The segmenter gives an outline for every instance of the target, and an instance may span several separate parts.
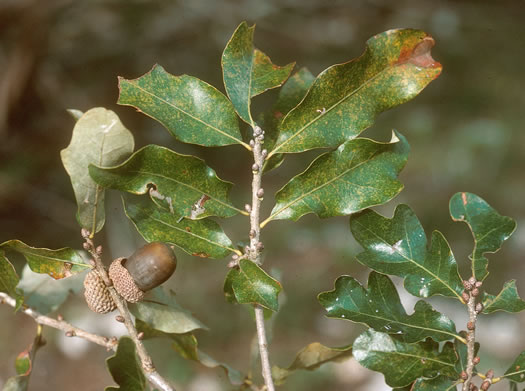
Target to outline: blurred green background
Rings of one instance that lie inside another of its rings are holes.
[[[491,255],[486,290],[495,294],[507,279],[516,278],[518,287],[525,293],[525,102],[523,65],[525,61],[525,1],[461,1],[367,0],[342,1],[288,0],[211,1],[84,0],[0,0],[0,241],[17,238],[33,246],[53,248],[81,246],[73,193],[58,153],[68,145],[74,121],[65,111],[67,107],[84,111],[99,105],[115,111],[136,138],[136,149],[151,142],[203,157],[222,178],[236,183],[233,197],[239,207],[249,199],[250,156],[240,147],[207,149],[178,143],[157,123],[127,107],[117,106],[117,76],[137,78],[159,62],[169,73],[195,75],[224,91],[219,59],[227,40],[242,20],[257,24],[254,43],[280,65],[294,61],[316,74],[332,64],[347,61],[361,54],[368,38],[387,29],[402,27],[420,28],[430,33],[437,42],[432,56],[444,66],[443,74],[413,101],[386,113],[363,135],[386,141],[393,127],[406,135],[413,151],[401,176],[406,189],[380,212],[388,213],[400,202],[411,204],[429,234],[435,228],[445,233],[463,271],[473,242],[465,224],[453,223],[448,214],[448,200],[456,191],[469,191],[480,195],[501,213],[516,218],[519,228],[498,254]],[[353,259],[360,250],[348,231],[348,218],[321,220],[309,214],[297,223],[274,221],[262,232],[265,243],[265,268],[279,275],[284,287],[281,310],[274,318],[271,352],[273,363],[287,367],[299,349],[315,340],[331,347],[349,344],[363,328],[348,322],[326,319],[315,295],[330,288],[340,274],[351,274],[366,283],[368,271]],[[247,309],[226,304],[222,292],[227,260],[204,260],[179,254],[179,268],[168,284],[177,294],[177,300],[211,329],[197,333],[202,350],[242,371],[249,371],[250,346],[256,329]],[[46,328],[44,335],[50,343],[38,353],[29,390],[100,390],[113,383],[102,362],[110,353]],[[481,319],[477,334],[482,342],[480,370],[493,367],[501,372],[525,346],[524,315],[495,314]],[[330,364],[313,373],[301,372],[291,376],[281,390],[383,390],[383,379],[350,360],[341,364]],[[160,370],[182,391],[230,390],[225,373],[182,360],[160,340],[148,343]],[[0,385],[14,374],[14,359],[32,340],[36,327],[31,320],[3,305],[0,309]],[[107,203],[108,223],[98,239],[106,248],[106,260],[131,254],[142,242],[121,212],[119,195],[110,192]],[[70,297],[60,312],[71,322],[106,335],[123,333],[112,317],[91,314],[78,295]],[[264,217],[274,204],[271,195],[308,164],[319,151],[292,156],[265,178]],[[240,216],[222,223],[233,241],[245,239],[248,220]],[[448,311],[460,330],[467,320],[462,308],[433,298],[435,307]],[[253,101],[255,111],[268,108],[277,94],[273,91]],[[407,310],[411,312],[415,299],[401,292]]]

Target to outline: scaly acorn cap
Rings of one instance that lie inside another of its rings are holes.
[[[109,277],[112,281],[115,288],[119,295],[129,302],[134,303],[140,301],[144,298],[145,292],[139,289],[128,270],[122,265],[123,260],[125,263],[126,258],[122,257],[114,260],[111,264],[109,270]]]
[[[88,307],[94,312],[104,314],[112,311],[116,309],[116,305],[112,299],[110,294],[104,282],[96,270],[91,270],[86,276],[84,280],[84,285],[85,289],[84,294]]]

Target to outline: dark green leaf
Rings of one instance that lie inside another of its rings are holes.
[[[433,60],[430,53],[434,40],[421,30],[403,29],[401,30],[390,30],[369,39],[364,54],[357,59],[349,62],[332,66],[324,71],[318,76],[302,102],[285,117],[280,128],[280,134],[276,145],[268,157],[278,153],[300,152],[316,148],[335,147],[350,139],[357,137],[362,131],[371,126],[378,114],[413,98],[434,79],[440,75],[441,65]]]
[[[342,276],[336,279],[334,291],[321,293],[318,298],[320,303],[328,312],[327,316],[333,318],[339,318],[366,324],[376,330],[391,334],[400,334],[405,342],[411,343],[423,340],[430,337],[439,342],[455,338],[461,338],[456,331],[454,323],[444,315],[436,311],[427,303],[423,301],[418,301],[411,316],[407,315],[402,305],[397,291],[394,285],[388,277],[373,271],[368,278],[368,291],[360,283],[350,276]]]
[[[32,272],[27,264],[22,271],[22,277],[17,287],[22,290],[24,294],[24,304],[25,304],[43,314],[47,314],[56,310],[64,303],[71,293],[79,293],[83,288],[83,281],[85,277],[85,273],[78,273],[71,277],[59,280],[55,280],[46,274],[40,274]]]
[[[254,127],[254,123],[250,112],[251,98],[273,88],[278,87],[287,79],[294,66],[294,63],[281,67],[272,64],[270,58],[262,52],[254,48],[253,43],[253,37],[255,26],[249,27],[246,22],[242,22],[235,31],[224,50],[222,57],[223,78],[227,93],[241,119]]]
[[[397,176],[406,163],[409,150],[408,144],[403,136],[398,133],[393,133],[391,143],[381,143],[368,139],[360,138],[346,142],[334,151],[323,154],[313,161],[311,165],[302,173],[295,177],[276,194],[276,203],[270,215],[260,226],[265,226],[270,220],[291,219],[295,221],[305,214],[314,213],[323,218],[351,214],[370,206],[379,205],[389,201],[399,193],[403,187]]]
[[[416,381],[410,391],[449,391],[457,389],[457,384],[461,384],[457,380],[451,379],[447,377],[440,376],[433,379],[423,379],[423,378],[416,380]]]
[[[68,277],[91,268],[91,266],[85,262],[80,253],[76,250],[68,248],[64,248],[56,250],[52,250],[43,248],[37,248],[31,247],[18,240],[10,240],[0,244],[0,248],[17,252],[23,255],[26,259],[31,270],[37,273],[46,273],[55,279],[59,279]]]
[[[290,366],[286,368],[281,368],[277,366],[272,366],[272,376],[277,385],[284,383],[285,379],[296,370],[306,370],[311,371],[317,369],[322,365],[329,362],[341,362],[352,357],[352,349],[351,345],[338,348],[333,348],[327,347],[317,342],[315,342],[308,345],[297,353],[296,358]]]
[[[14,298],[19,295],[16,289],[19,281],[19,278],[13,266],[9,261],[5,255],[4,251],[0,250],[0,292],[4,292],[13,297]]]
[[[437,294],[461,299],[461,294],[464,289],[458,271],[456,262],[447,242],[441,233],[437,231],[433,231],[430,249],[427,249],[427,240],[424,230],[413,211],[406,205],[400,205],[396,208],[393,219],[388,219],[369,209],[351,217],[350,224],[353,236],[366,250],[356,256],[359,262],[381,273],[396,275],[405,278],[404,285],[408,292],[419,297],[429,297]]]
[[[189,254],[206,258],[222,258],[235,251],[233,244],[216,222],[208,219],[198,220],[179,219],[173,214],[168,211],[159,208],[151,202],[143,202],[129,199],[125,205],[125,211],[127,215],[133,222],[139,232],[147,242],[159,241],[174,244]]]
[[[160,122],[175,137],[182,142],[207,146],[221,146],[235,144],[241,144],[248,148],[250,147],[242,142],[236,114],[230,101],[220,92],[212,86],[197,78],[185,75],[175,76],[168,73],[159,65],[155,65],[152,70],[141,77],[130,81],[119,76],[119,83],[120,93],[118,103],[135,107],[147,115]]]
[[[497,311],[515,312],[519,312],[525,309],[525,302],[520,297],[517,290],[515,280],[511,280],[505,283],[501,291],[498,295],[493,295],[485,293],[484,294],[482,302],[484,307],[483,312],[487,314]]]
[[[308,69],[302,68],[287,80],[280,90],[278,98],[270,113],[265,114],[261,122],[265,133],[265,138],[264,145],[267,150],[273,149],[279,135],[278,130],[279,125],[286,114],[293,108],[299,104],[312,84],[315,78]],[[284,160],[284,154],[277,154],[266,160],[263,167],[263,171],[266,172],[278,167]]]
[[[104,202],[104,191],[89,177],[88,166],[92,163],[103,167],[112,166],[121,162],[131,154],[134,148],[134,142],[132,134],[124,126],[114,112],[103,108],[93,108],[85,113],[77,120],[69,146],[61,151],[61,156],[63,164],[70,177],[78,206],[77,216],[80,226],[97,233],[103,226],[105,221]]]
[[[147,324],[137,319],[137,330],[143,332],[144,332],[144,339],[153,338],[167,338],[171,339],[173,349],[179,353],[185,359],[199,362],[203,365],[210,368],[215,368],[220,367],[227,373],[230,381],[234,385],[239,385],[243,384],[243,377],[241,373],[228,365],[217,361],[205,353],[198,349],[198,343],[196,338],[192,333],[178,334],[169,334],[152,328]]]
[[[146,380],[142,371],[138,360],[135,354],[135,346],[132,340],[128,337],[121,337],[119,341],[116,354],[106,360],[107,367],[114,380],[120,387],[108,387],[104,390],[109,391],[119,390],[124,391],[141,391],[146,390]]]
[[[154,200],[162,200],[164,204],[178,216],[183,216],[194,219],[210,216],[230,217],[241,211],[234,207],[229,199],[232,183],[223,181],[218,178],[214,170],[207,166],[203,160],[193,156],[179,154],[166,148],[154,145],[149,145],[136,152],[126,161],[118,166],[106,169],[93,166],[89,166],[89,172],[93,180],[101,186],[135,194],[144,194],[149,192]]]
[[[128,305],[131,312],[135,317],[146,323],[154,329],[167,333],[183,334],[198,329],[206,329],[206,326],[192,316],[190,312],[179,306],[175,299],[175,295],[171,290],[168,294],[160,287],[153,290],[151,296],[148,296],[148,300],[143,301]]]
[[[387,334],[377,332],[373,330],[368,330],[359,336],[355,341],[353,347],[353,355],[360,364],[367,368],[384,374],[386,383],[392,387],[403,387],[420,377],[434,377],[440,374],[455,377],[454,367],[456,358],[451,342],[444,344],[443,350],[439,353],[439,344],[429,340],[415,344],[410,344],[399,341]]]
[[[497,252],[505,240],[507,240],[516,228],[516,222],[509,217],[502,216],[495,211],[491,206],[478,196],[471,193],[461,192],[463,193],[457,193],[450,199],[450,214],[454,221],[462,221],[467,223],[473,235],[475,243],[474,249],[470,258],[472,261],[472,272],[476,279],[480,281],[484,280],[488,274],[487,268],[488,261],[484,254]]]
[[[41,333],[42,333],[42,326],[39,325],[37,329],[37,334],[32,344],[18,355],[15,360],[15,368],[17,375],[7,379],[1,391],[27,391],[30,377],[32,372],[34,359],[37,351],[43,344]]]
[[[511,366],[510,366],[502,377],[504,377],[515,382],[519,383],[525,381],[525,350],[519,355]]]
[[[274,279],[252,261],[242,258],[239,262],[239,267],[231,269],[225,280],[231,280],[231,289],[235,296],[237,302],[243,304],[258,304],[265,308],[275,311],[278,311],[278,295],[282,288],[279,282]]]

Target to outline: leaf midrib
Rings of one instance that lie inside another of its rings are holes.
[[[246,147],[246,144],[241,140],[200,119],[200,118],[196,117],[188,112],[155,94],[154,94],[143,88],[137,84],[130,81],[126,80],[128,83],[141,91],[155,98],[187,116],[196,121],[226,137],[227,137]]]
[[[230,209],[234,210],[238,213],[242,213],[242,211],[234,206],[230,205],[210,194],[186,183],[177,180],[177,179],[170,177],[154,172],[145,171],[137,170],[131,170],[128,172],[139,174],[148,175],[165,179],[165,180],[174,182],[178,184],[188,188],[199,193],[201,193],[207,196],[212,200]]]
[[[381,70],[377,74],[370,78],[366,80],[357,88],[352,91],[347,95],[340,99],[335,103],[319,115],[315,117],[301,128],[295,133],[280,144],[275,147],[272,152],[269,153],[268,158],[275,154],[282,146],[286,144],[297,136],[318,120],[347,99],[354,95],[366,86],[377,78],[390,67]],[[286,115],[282,122],[284,124],[288,116],[295,111],[295,107]]]
[[[209,243],[230,251],[235,252],[235,250],[234,249],[229,247],[213,241],[201,236],[197,235],[194,233],[178,227],[171,224],[167,222],[157,218],[153,216],[149,216],[149,218],[153,220],[183,233],[190,236],[200,239]]]
[[[264,226],[267,222],[271,221],[274,217],[294,204],[300,201],[311,194],[331,184],[336,181],[349,172],[354,170],[366,163],[372,160],[375,156],[382,151],[376,151],[367,159],[354,166],[351,167],[345,170],[340,174],[328,181],[319,186],[318,186],[303,194],[299,197],[293,200],[277,211],[269,216],[261,225]],[[362,187],[362,186],[352,182],[346,182],[352,184],[356,186]],[[311,166],[306,169],[304,173],[306,173]],[[353,164],[351,160],[349,164]],[[353,159],[355,155],[351,158]],[[312,165],[316,162],[314,161]]]
[[[411,258],[409,258],[397,250],[385,240],[367,227],[362,224],[356,220],[355,223],[359,225],[378,239],[383,243],[387,245],[392,248],[395,252],[405,259],[411,263],[415,265],[430,275],[451,291],[461,300],[461,296],[449,285],[445,283],[442,279],[432,272]],[[405,233],[408,234],[408,233],[405,229]]]

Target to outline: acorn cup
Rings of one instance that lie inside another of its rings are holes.
[[[112,281],[115,288],[122,297],[129,302],[135,303],[143,299],[146,292],[160,285],[170,278],[176,268],[177,260],[173,250],[170,246],[160,242],[152,242],[139,249],[132,255],[128,258],[118,258],[113,261],[109,269],[109,276]]]
[[[139,249],[128,258],[123,257],[115,259],[111,264],[108,273],[114,287],[120,296],[129,302],[134,303],[142,300],[148,291],[160,285],[170,278],[176,268],[177,260],[173,250],[170,246],[160,242],[152,242]],[[84,281],[85,290],[84,295],[89,308],[98,313],[105,313],[113,311],[116,307],[106,286],[96,270],[92,270],[87,275]]]

